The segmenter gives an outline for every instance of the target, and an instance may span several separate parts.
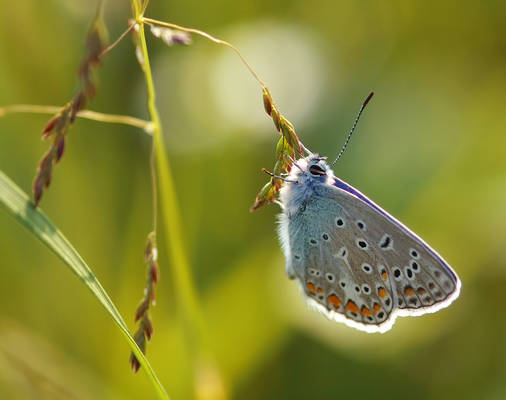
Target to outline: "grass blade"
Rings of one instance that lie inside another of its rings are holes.
[[[111,316],[128,342],[156,390],[161,399],[170,399],[151,366],[136,344],[118,310],[103,288],[98,280],[82,258],[70,243],[45,215],[40,209],[35,209],[29,198],[10,178],[0,171],[0,208],[4,209],[58,256],[95,296]]]

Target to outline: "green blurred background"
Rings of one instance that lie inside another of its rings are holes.
[[[172,277],[166,235],[159,235],[161,278],[152,315],[155,331],[147,353],[172,399],[199,397],[245,399],[272,398],[499,399],[506,398],[506,160],[505,110],[506,66],[506,4],[502,1],[254,1],[175,2],[152,0],[147,16],[208,31],[236,45],[268,85],[279,108],[295,125],[300,138],[311,150],[335,157],[367,92],[376,91],[347,152],[336,168],[336,174],[360,189],[421,235],[449,261],[464,282],[461,296],[450,308],[418,318],[400,318],[388,334],[366,334],[330,321],[306,308],[293,282],[287,280],[275,230],[276,205],[249,214],[248,210],[265,179],[260,167],[272,168],[277,136],[263,109],[260,89],[232,51],[195,36],[193,46],[169,48],[152,37],[148,38],[158,99],[183,225],[183,236],[203,314],[209,352],[195,379],[195,355],[179,307],[178,284]],[[128,364],[129,348],[115,325],[78,279],[47,249],[5,213],[0,213],[0,399],[127,399],[154,398],[154,392],[143,371],[133,377]],[[145,274],[143,255],[146,235],[151,228],[150,138],[138,129],[79,119],[71,129],[64,158],[55,170],[52,185],[41,206],[87,261],[134,330],[133,313],[142,296]],[[63,105],[77,90],[77,70],[96,3],[79,0],[0,0],[0,106],[19,103]],[[98,73],[98,94],[88,108],[99,111],[147,117],[143,77],[129,37],[105,59]],[[0,168],[29,193],[38,161],[48,146],[39,137],[49,116],[18,114],[0,118]],[[111,40],[125,29],[130,13],[129,0],[108,0],[105,16]]]

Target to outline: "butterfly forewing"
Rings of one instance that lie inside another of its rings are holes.
[[[318,187],[316,194],[331,199],[342,209],[350,224],[356,225],[367,246],[367,251],[372,253],[378,265],[383,266],[394,291],[393,295],[396,308],[414,311],[403,313],[413,315],[433,312],[451,303],[458,295],[460,283],[456,275],[445,261],[420,238],[374,203],[361,194],[366,200],[361,199],[346,191],[329,185]]]

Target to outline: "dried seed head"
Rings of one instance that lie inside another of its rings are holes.
[[[131,353],[130,358],[130,364],[132,369],[134,373],[137,373],[140,368],[140,363],[133,353]]]
[[[258,209],[263,206],[272,203],[274,200],[275,193],[275,188],[276,187],[272,186],[271,182],[268,182],[261,190],[257,196],[254,205],[250,208],[250,212],[256,211]]]
[[[141,46],[137,45],[135,51],[136,57],[143,71],[145,70],[145,62]]]
[[[35,180],[32,187],[32,190],[34,194],[34,201],[35,207],[37,207],[39,203],[42,196],[43,187],[42,178],[41,176],[38,176]]]
[[[43,139],[47,139],[48,137],[52,136],[53,132],[60,133],[65,131],[69,123],[68,118],[70,108],[72,104],[71,101],[64,106],[62,108],[56,115],[52,117],[46,125],[43,132],[42,137]]]
[[[100,55],[103,50],[103,44],[100,35],[96,29],[93,29],[90,33],[87,38],[87,45],[89,54],[88,57],[88,61],[90,64],[97,65],[100,60]]]
[[[138,343],[144,353],[146,344],[145,339],[150,340],[153,333],[153,327],[148,312],[149,314],[150,305],[155,305],[155,290],[156,284],[159,278],[159,270],[157,261],[156,233],[154,231],[148,234],[146,246],[144,252],[144,258],[148,265],[146,284],[144,290],[144,296],[142,301],[138,307],[135,314],[135,321],[140,321],[137,334],[142,333],[143,347]],[[140,366],[134,355],[132,353],[130,361],[133,369],[136,372]]]
[[[135,320],[136,322],[146,313],[149,308],[149,299],[144,299],[140,304],[137,309],[135,315]]]
[[[150,320],[148,316],[146,315],[145,315],[142,321],[142,326],[145,334],[148,341],[151,339],[153,332],[153,328]]]
[[[156,37],[160,39],[169,46],[171,46],[174,44],[189,45],[192,41],[191,36],[186,32],[175,30],[165,27],[156,26],[152,25],[151,28],[151,33]]]
[[[145,331],[141,328],[143,327],[139,327],[134,336],[134,339],[136,343],[140,349],[144,354],[145,351],[145,346],[146,342],[144,332]]]
[[[105,47],[105,43],[107,40],[107,30],[104,22],[102,16],[102,8],[99,3],[95,17],[89,30],[86,39],[87,54],[86,61],[91,65],[96,65],[100,62],[100,58],[101,54]]]
[[[157,258],[156,237],[156,233],[153,231],[148,234],[144,256],[145,262],[147,262],[150,260],[156,260]]]
[[[65,144],[65,136],[62,136],[57,145],[57,149],[55,161],[58,162],[61,158],[64,152]]]
[[[174,31],[172,37],[172,42],[181,45],[189,45],[192,43],[192,39],[190,35],[186,32],[178,31]]]
[[[45,188],[49,187],[51,181],[52,169],[53,154],[52,147],[49,152],[45,155],[41,162],[39,166],[40,175]]]
[[[45,126],[42,137],[45,139],[54,135],[54,140],[46,155],[38,167],[38,174],[34,182],[33,188],[35,205],[38,205],[42,196],[44,187],[47,188],[50,184],[52,176],[52,165],[60,160],[64,152],[65,146],[65,136],[69,127],[74,121],[78,112],[84,107],[87,100],[95,94],[95,86],[92,81],[92,72],[91,68],[98,65],[100,59],[100,55],[104,47],[105,27],[101,18],[100,7],[86,38],[87,52],[80,66],[79,73],[81,80],[81,88],[70,102],[67,103]]]
[[[84,108],[86,101],[86,97],[84,93],[83,92],[79,92],[74,98],[72,102],[70,119],[70,123],[73,123],[77,114],[80,110]]]
[[[271,114],[270,114],[272,118],[277,131],[279,132],[281,131],[280,120],[280,114],[278,110],[274,107],[272,107],[271,112]]]
[[[149,270],[151,280],[153,281],[153,284],[155,284],[158,282],[159,276],[159,270],[158,265],[156,261],[152,260],[150,264],[150,272]]]
[[[263,99],[265,111],[270,115],[278,132],[282,135],[276,146],[276,163],[274,167],[274,175],[280,176],[284,172],[290,172],[291,168],[291,160],[285,155],[288,154],[294,159],[296,151],[303,156],[302,147],[294,128],[292,124],[279,112],[274,103],[267,87],[263,87]],[[249,211],[254,211],[264,205],[272,203],[276,198],[282,185],[282,180],[278,178],[272,177],[270,182],[264,186],[256,197],[255,202]]]
[[[133,19],[129,19],[128,21],[129,25],[133,25],[133,27],[132,31],[135,32],[139,32],[139,24]]]
[[[134,336],[134,339],[139,348],[143,354],[145,354],[146,348],[146,340],[144,331],[141,326],[137,331]],[[139,361],[133,352],[132,352],[130,356],[130,362],[132,369],[134,373],[138,371],[140,367],[141,366]]]
[[[270,95],[270,94],[266,88],[263,88],[263,98],[264,106],[266,113],[270,116],[271,116],[272,108],[272,99]]]
[[[43,139],[47,139],[50,135],[57,123],[59,121],[61,117],[62,116],[58,114],[50,120],[45,127],[42,135]]]

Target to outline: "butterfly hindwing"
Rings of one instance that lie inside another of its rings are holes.
[[[380,326],[387,320],[393,309],[394,299],[390,280],[381,275],[382,269],[377,268],[371,253],[359,249],[356,239],[360,237],[357,227],[340,223],[347,219],[346,210],[333,200],[314,195],[287,219],[289,247],[287,270],[291,270],[300,283],[310,303],[330,317],[362,330],[371,331],[381,331]]]

